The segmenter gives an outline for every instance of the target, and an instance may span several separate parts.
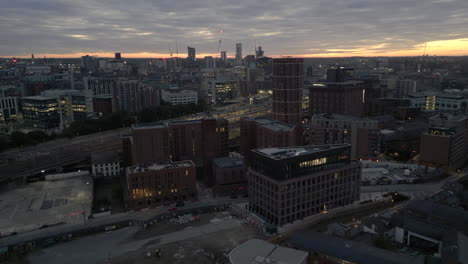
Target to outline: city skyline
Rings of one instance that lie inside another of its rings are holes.
[[[226,50],[231,58],[235,52],[235,43],[243,43],[244,54],[254,54],[255,45],[264,47],[266,56],[276,57],[284,55],[303,57],[396,56],[421,56],[424,52],[429,55],[450,56],[468,55],[468,33],[463,30],[467,20],[465,14],[468,10],[468,4],[462,0],[406,1],[381,1],[377,3],[362,1],[316,1],[309,3],[298,1],[291,3],[275,2],[268,4],[246,2],[233,5],[226,2],[213,2],[208,0],[193,2],[180,1],[176,3],[169,1],[126,3],[115,4],[111,1],[87,2],[49,0],[38,3],[27,0],[5,3],[0,12],[4,26],[2,30],[3,36],[0,46],[0,57],[29,57],[31,53],[48,57],[77,57],[88,54],[109,58],[113,52],[121,52],[128,58],[170,57],[170,53],[176,55],[178,47],[179,57],[186,57],[186,45],[195,47],[199,58],[206,56],[219,56],[217,49],[221,38],[220,50]]]

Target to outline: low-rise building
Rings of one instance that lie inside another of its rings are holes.
[[[126,168],[125,173],[125,185],[124,195],[126,208],[129,210],[134,209],[138,209],[172,203],[192,199],[196,199],[197,195],[196,180],[196,171],[195,164],[191,161],[181,161],[177,162],[172,162],[145,164],[141,164]]]
[[[161,90],[161,97],[163,101],[173,104],[189,104],[191,103],[196,104],[198,101],[198,95],[197,91],[189,90],[182,90],[176,89],[178,90]]]
[[[429,119],[430,128],[421,135],[420,152],[420,163],[438,167],[458,169],[468,160],[468,115],[464,114],[460,114],[456,115],[452,114],[440,114]]]
[[[422,111],[428,112],[433,111],[453,112],[457,112],[466,113],[468,105],[468,101],[461,92],[458,93],[434,91],[422,91],[424,92],[415,93],[410,95],[409,98],[411,102],[411,107],[418,108]]]
[[[224,157],[222,158],[218,158],[213,160],[213,175],[215,179],[215,184],[213,188],[213,193],[218,196],[237,195],[243,195],[247,194],[247,186],[246,171],[246,167],[242,158],[240,157]]]
[[[424,256],[411,256],[382,249],[370,246],[365,243],[353,241],[343,238],[328,235],[308,230],[301,230],[293,233],[288,240],[288,245],[295,248],[309,252],[310,256],[310,263],[325,264],[360,263],[358,264],[422,264],[426,262]]]
[[[260,264],[264,264],[268,263],[273,264],[306,264],[308,259],[308,254],[307,252],[285,247],[279,246],[260,239],[251,239],[235,248],[229,253],[229,260],[231,264],[246,264],[251,263]]]
[[[91,159],[92,175],[97,178],[100,177],[114,177],[120,175],[120,159],[118,153],[114,151],[107,151],[103,152],[91,153]]]

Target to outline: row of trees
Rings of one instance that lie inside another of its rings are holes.
[[[201,100],[198,104],[173,105],[163,102],[160,106],[143,109],[140,113],[132,114],[125,112],[117,112],[110,115],[101,117],[97,119],[92,119],[80,120],[72,122],[69,127],[65,128],[61,134],[57,134],[53,133],[50,135],[41,131],[33,131],[28,133],[24,133],[16,130],[9,135],[0,135],[0,152],[10,148],[34,145],[60,137],[67,137],[69,138],[77,136],[90,134],[102,131],[117,129],[123,127],[127,127],[135,123],[146,123],[153,122],[180,117],[186,115],[199,113],[209,110],[209,106]]]

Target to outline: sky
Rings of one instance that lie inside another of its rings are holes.
[[[262,46],[266,56],[334,57],[357,56],[421,56],[426,44],[426,54],[442,56],[468,55],[468,0],[261,0],[98,0],[0,0],[0,57],[28,57],[33,53],[38,57],[78,57],[87,54],[110,58],[114,52],[121,52],[123,57],[168,57],[170,52],[176,55],[178,47],[179,57],[186,57],[188,44],[196,48],[198,57],[209,55],[218,56],[218,45],[221,38],[220,50],[226,50],[229,56],[234,56],[236,42],[243,43],[243,55],[254,54],[255,45]]]

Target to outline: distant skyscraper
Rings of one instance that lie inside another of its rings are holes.
[[[302,122],[302,94],[304,83],[304,79],[303,58],[281,58],[273,60],[273,118],[282,122],[293,124],[298,124]]]
[[[205,67],[208,68],[214,68],[214,60],[212,56],[207,56],[203,59],[205,59]]]
[[[121,53],[115,53],[115,60],[121,60],[122,58],[121,57]]]
[[[227,55],[226,51],[221,51],[221,61],[226,61],[227,57]]]
[[[236,43],[236,54],[235,59],[236,61],[236,65],[242,65],[242,43]]]
[[[194,61],[196,58],[196,51],[194,47],[187,46],[189,47],[187,47],[188,53],[188,60]]]
[[[256,51],[256,58],[262,58],[264,55],[264,51],[263,51],[261,46],[259,46]]]

